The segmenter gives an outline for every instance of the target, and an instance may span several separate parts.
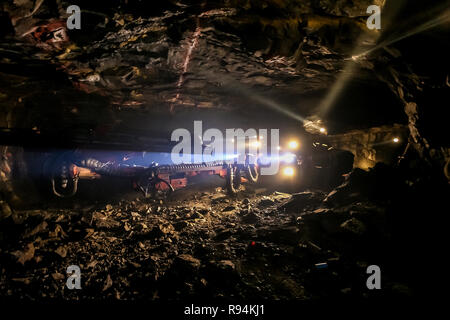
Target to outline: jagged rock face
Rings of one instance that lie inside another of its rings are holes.
[[[362,52],[374,46],[381,33],[366,29],[367,6],[374,4],[384,7],[386,17],[401,11],[400,18],[424,9],[418,5],[397,9],[406,3],[380,0],[240,1],[167,1],[160,3],[137,1],[44,1],[10,0],[2,4],[0,18],[1,25],[0,122],[2,127],[25,128],[43,130],[58,128],[57,132],[68,131],[127,130],[123,127],[139,127],[139,121],[161,130],[163,121],[155,121],[155,112],[164,114],[207,109],[230,110],[245,114],[249,119],[263,108],[277,112],[273,105],[304,118],[319,114],[329,125],[330,133],[399,122],[409,124],[413,140],[421,148],[429,149],[441,134],[418,118],[433,88],[446,88],[445,79],[439,71],[430,75],[420,66],[407,45],[395,47],[395,42],[386,50],[378,50],[355,62],[349,58],[357,51]],[[82,10],[82,30],[66,30],[67,6],[77,4]],[[320,112],[321,103],[335,87],[343,82],[343,93],[335,97],[330,113]],[[414,108],[416,95],[421,95],[421,104]],[[395,23],[383,20],[390,31]],[[389,41],[389,36],[384,32],[379,39]],[[439,140],[434,148],[445,144]],[[431,75],[432,81],[424,82]]]
[[[365,130],[354,130],[341,134],[329,136],[330,144],[336,148],[350,151],[355,156],[354,163],[354,167],[360,168],[366,170],[375,166],[377,162],[382,162],[390,164],[394,164],[399,160],[395,157],[402,153],[399,152],[407,139],[408,133],[406,126],[400,125],[376,127]]]
[[[342,1],[312,1],[308,2],[288,1],[206,2],[202,4],[171,2],[161,5],[146,5],[137,1],[116,1],[118,8],[105,7],[100,3],[78,2],[84,14],[82,29],[71,31],[65,29],[66,7],[70,4],[63,1],[16,1],[4,4],[3,20],[6,25],[9,15],[13,40],[4,44],[4,63],[11,73],[27,73],[24,79],[12,79],[5,75],[4,82],[27,80],[25,90],[32,91],[36,81],[48,83],[49,91],[58,91],[55,98],[61,104],[82,104],[91,99],[87,95],[75,102],[63,96],[75,91],[107,97],[110,105],[126,108],[172,109],[179,106],[231,108],[258,102],[248,96],[265,95],[278,99],[294,101],[304,94],[325,89],[333,83],[336,74],[343,66],[343,56],[332,49],[338,47],[339,35],[322,39],[307,35],[339,29],[338,23],[350,29],[361,29],[361,19],[347,19],[365,15],[366,1],[343,5]],[[55,74],[45,78],[41,73],[49,73],[53,69],[62,70],[58,75],[66,84],[54,80]],[[8,104],[22,96],[23,91],[3,96]],[[32,92],[28,99],[39,104],[39,94]],[[19,62],[23,70],[12,67]],[[329,48],[325,45],[328,41],[334,44]],[[357,78],[371,77],[364,73]],[[331,14],[327,19],[319,14]],[[16,40],[22,41],[19,48]]]

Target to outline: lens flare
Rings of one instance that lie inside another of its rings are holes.
[[[292,167],[285,167],[283,170],[283,175],[289,177],[295,176],[294,175],[295,171],[294,170]]]
[[[293,140],[288,143],[288,147],[291,149],[295,149],[294,150],[298,148],[299,147],[299,143],[297,141]]]
[[[295,162],[297,158],[294,154],[290,153],[287,153],[283,155],[280,158],[280,160],[286,163],[290,163],[291,164]]]

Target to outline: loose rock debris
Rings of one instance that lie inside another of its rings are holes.
[[[384,243],[391,236],[386,229],[386,209],[363,197],[341,205],[330,206],[328,194],[318,191],[308,191],[292,194],[277,192],[262,194],[243,192],[240,198],[227,198],[220,190],[204,192],[180,201],[161,201],[141,199],[75,209],[59,209],[15,211],[13,216],[1,223],[1,257],[0,296],[21,298],[28,300],[58,299],[63,300],[180,300],[185,298],[224,299],[295,299],[306,300],[330,296],[369,295],[365,287],[366,269],[374,255],[374,242]],[[78,265],[81,271],[82,290],[68,290],[66,268],[71,265]],[[394,281],[392,290],[401,285],[403,292],[409,292],[409,286]],[[383,275],[386,285],[390,286],[388,272]]]

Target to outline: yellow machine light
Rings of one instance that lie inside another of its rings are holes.
[[[290,177],[294,176],[295,170],[294,172],[294,168],[290,167],[285,167],[283,170],[283,175],[289,177]]]
[[[288,147],[291,149],[297,149],[299,147],[299,143],[297,141],[293,140],[288,143]]]

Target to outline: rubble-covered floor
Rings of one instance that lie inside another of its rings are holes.
[[[412,283],[403,265],[409,250],[397,251],[403,244],[396,220],[405,217],[402,213],[392,216],[395,205],[389,197],[390,190],[397,190],[400,198],[404,186],[391,182],[379,194],[365,188],[377,187],[378,179],[392,178],[392,172],[385,168],[377,168],[368,173],[355,169],[345,183],[332,192],[308,191],[293,193],[280,192],[263,185],[245,187],[237,197],[231,199],[221,187],[195,186],[176,192],[171,200],[137,199],[95,204],[79,201],[46,209],[17,211],[2,225],[0,294],[2,299],[11,297],[35,301],[54,299],[63,301],[84,300],[183,301],[187,298],[204,300],[217,299],[226,301],[261,300],[314,300],[328,298],[376,297],[380,293],[366,289],[367,265],[378,264],[383,270],[383,297],[411,297],[419,283]],[[68,290],[66,286],[66,267],[77,264],[81,269],[82,290]],[[290,189],[281,184],[276,188],[283,191]],[[408,244],[415,245],[415,239],[407,238]]]

